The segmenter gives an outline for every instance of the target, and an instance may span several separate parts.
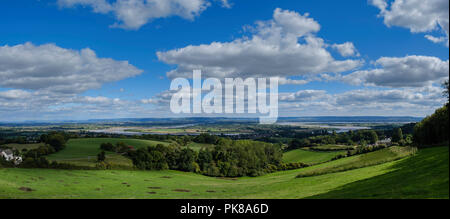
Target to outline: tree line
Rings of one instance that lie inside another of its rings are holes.
[[[448,109],[449,105],[448,98],[449,100],[449,82],[447,81],[443,84],[444,88],[443,96],[447,98],[447,103],[443,107],[436,110],[434,114],[428,116],[420,122],[415,125],[414,130],[414,142],[417,146],[422,147],[444,144],[448,146],[449,140],[449,113]]]
[[[183,148],[174,144],[167,146],[160,144],[128,152],[128,156],[132,159],[134,166],[139,169],[146,170],[167,170],[167,169],[198,173],[210,176],[223,177],[258,176],[278,169],[280,164],[282,164],[282,153],[281,148],[269,143],[244,140],[235,141],[223,138],[220,138],[215,146],[202,149],[198,152],[188,148]]]

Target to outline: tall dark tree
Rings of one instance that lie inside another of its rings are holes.
[[[378,137],[377,133],[373,130],[372,130],[370,131],[369,132],[369,140],[370,144],[374,144],[378,141]]]
[[[450,90],[449,85],[449,81],[447,81],[449,80],[445,81],[443,85],[444,89],[443,94],[444,97],[448,97],[446,98],[449,99],[449,92]]]
[[[101,151],[97,156],[97,161],[100,162],[104,162],[106,159],[105,151]]]
[[[435,113],[427,117],[420,122],[415,125],[414,129],[413,140],[415,144],[421,147],[426,146],[446,143],[448,146],[449,138],[449,113],[448,109],[449,103],[448,101],[442,108],[436,110]],[[447,80],[443,85],[444,89],[443,94],[448,100],[449,96],[449,81]]]
[[[402,140],[403,139],[403,135],[402,130],[401,128],[398,128],[393,130],[392,138],[392,142],[398,142]]]

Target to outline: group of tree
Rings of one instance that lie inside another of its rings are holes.
[[[64,132],[52,132],[50,133],[41,135],[40,140],[46,144],[47,144],[54,148],[53,149],[57,152],[65,148],[67,142],[70,138],[70,135]]]
[[[448,110],[449,104],[448,100],[449,96],[449,83],[447,80],[444,85],[445,89],[443,93],[447,99],[447,103],[443,107],[436,110],[434,114],[425,118],[414,127],[414,143],[420,147],[435,145],[444,144],[448,145],[449,139],[449,112]]]
[[[191,149],[172,144],[168,146],[160,144],[156,146],[139,149],[135,151],[131,151],[127,154],[132,160],[136,168],[147,170],[163,170],[168,169],[199,173],[210,176],[232,177],[245,176],[258,176],[277,168],[281,164],[282,152],[280,148],[272,144],[247,140],[236,141],[220,138],[215,146],[202,149],[198,152]]]
[[[374,130],[359,130],[357,131],[352,131],[340,133],[333,132],[333,133],[325,135],[316,136],[300,139],[297,138],[292,140],[288,145],[287,150],[291,150],[318,145],[336,144],[345,145],[360,145],[375,144],[379,139],[379,134]],[[379,133],[382,134],[384,137],[384,133]]]
[[[123,142],[117,142],[115,145],[109,142],[105,142],[107,143],[103,143],[100,145],[100,149],[104,151],[108,151],[118,153],[126,153],[131,150],[132,150],[136,149],[132,146],[128,145]]]
[[[208,133],[203,133],[199,135],[195,137],[194,137],[193,141],[197,143],[212,144],[217,144],[221,137],[215,135],[211,135]]]
[[[0,145],[7,144],[15,143],[18,144],[27,144],[28,142],[26,137],[22,136],[8,137],[4,137],[0,136]]]

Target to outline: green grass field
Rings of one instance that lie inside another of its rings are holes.
[[[373,152],[359,155],[355,156],[348,157],[324,164],[319,167],[311,169],[306,171],[302,171],[299,175],[299,177],[306,177],[311,176],[322,175],[330,173],[338,172],[370,166],[388,162],[400,159],[414,154],[416,150],[415,148],[407,147],[401,147],[396,146],[387,148]]]
[[[34,169],[0,169],[0,198],[194,198],[321,198],[390,198],[394,197],[405,198],[449,198],[448,163],[448,147],[440,147],[421,150],[414,156],[373,166],[341,172],[302,178],[295,178],[300,173],[336,164],[347,158],[297,170],[278,172],[255,178],[222,179],[175,171],[97,171]]]
[[[157,141],[134,139],[103,138],[84,138],[82,139],[72,139],[67,142],[66,148],[59,152],[52,154],[46,157],[51,161],[56,161],[64,163],[68,163],[80,166],[94,167],[96,163],[96,158],[97,154],[101,152],[100,148],[100,144],[108,142],[115,144],[118,142],[123,142],[136,148],[140,148],[150,146],[154,146],[160,144],[168,145],[170,143]],[[106,162],[112,163],[116,165],[127,167],[132,167],[132,164],[131,160],[127,158],[112,152],[107,152],[107,157]]]
[[[320,145],[309,148],[312,150],[316,150],[321,151],[319,150],[328,151],[338,151],[347,150],[351,150],[355,148],[354,146],[340,145]]]
[[[449,199],[449,154],[448,147],[441,147],[439,148],[430,148],[419,151],[418,155],[400,161],[391,166],[388,173],[352,183],[342,186],[330,192],[314,196],[311,198],[337,198],[341,197],[356,198],[389,198],[393,199],[418,198],[440,198]]]
[[[321,152],[309,151],[300,149],[296,149],[296,150],[289,151],[283,154],[283,162],[288,163],[295,163],[300,162],[311,165],[325,162],[329,161],[333,158],[340,154],[346,154],[346,152],[338,151],[334,152]]]
[[[4,147],[2,146],[6,147],[16,149],[20,151],[22,151],[24,149],[30,150],[33,149],[39,148],[39,147],[44,145],[44,143],[27,144],[17,144],[14,143],[10,144],[5,144],[0,146]]]

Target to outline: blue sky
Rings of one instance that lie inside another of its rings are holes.
[[[210,60],[198,45],[204,45],[207,51],[213,42],[235,49],[230,43],[255,38],[261,35],[262,31],[273,31],[277,28],[281,28],[287,40],[289,34],[295,35],[298,45],[304,45],[307,38],[324,41],[315,49],[319,55],[325,50],[333,60],[324,62],[325,55],[316,59],[318,64],[331,65],[310,72],[300,67],[287,68],[284,72],[266,72],[270,74],[295,80],[307,80],[309,83],[280,85],[282,112],[290,116],[333,115],[399,115],[426,116],[445,101],[440,95],[439,83],[448,78],[448,1],[432,0],[423,1],[409,0],[405,3],[394,1],[375,0],[371,1],[351,0],[345,2],[328,0],[303,1],[283,0],[229,0],[225,3],[219,0],[187,0],[182,5],[173,0],[167,8],[149,7],[144,0],[116,0],[112,1],[94,0],[24,0],[4,2],[0,10],[0,78],[5,82],[0,82],[0,121],[39,119],[69,119],[170,116],[163,94],[169,89],[171,78],[182,74],[190,64],[201,66],[208,76],[218,76],[207,72],[210,68],[233,69],[233,76],[254,76],[253,68],[214,63],[219,60]],[[62,57],[61,53],[80,53],[86,47],[95,53],[95,60],[86,61],[81,57],[79,72],[69,69],[78,67],[76,63],[64,65],[69,58],[52,64],[53,56]],[[358,63],[334,72],[332,61],[352,61]],[[343,55],[337,47],[347,42],[352,44],[351,51],[354,55]],[[97,59],[109,59],[114,63],[112,69],[91,73],[110,64],[98,64]],[[252,58],[246,51],[238,51],[236,56],[223,58],[230,60]],[[423,17],[410,18],[402,10],[411,12],[411,8],[424,13]],[[178,50],[189,46],[194,47],[190,53]],[[96,82],[88,86],[81,85],[85,80]],[[147,4],[159,4],[160,0],[148,0]],[[143,3],[118,7],[119,3]],[[259,29],[256,22],[265,22],[266,26]],[[280,9],[279,14],[284,20],[277,20],[276,9]],[[291,27],[284,24],[291,21],[298,23]],[[132,13],[127,15],[121,14],[125,8]],[[277,50],[275,54],[282,56],[285,51]],[[49,59],[38,56],[48,52]],[[302,52],[297,50],[298,57],[301,63]],[[213,54],[224,54],[219,50],[214,50]],[[309,26],[296,25],[305,21]],[[161,52],[164,58],[158,57],[156,52]],[[280,42],[269,41],[280,47]],[[394,77],[395,73],[406,80]],[[70,88],[62,89],[69,82]],[[262,57],[254,55],[253,60]],[[128,61],[127,67],[122,61]],[[198,60],[191,57],[198,55]],[[307,57],[313,60],[317,57]]]

